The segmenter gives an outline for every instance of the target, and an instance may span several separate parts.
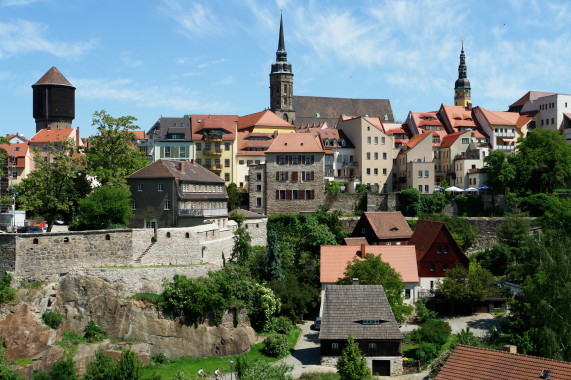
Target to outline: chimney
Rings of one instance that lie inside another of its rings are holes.
[[[502,349],[502,351],[514,354],[517,354],[517,346],[515,345],[504,345]]]
[[[360,283],[359,278],[353,278],[352,281],[352,285],[360,285]]]
[[[180,161],[178,163],[178,169],[179,171],[183,171],[183,163],[184,162]]]
[[[361,244],[361,249],[358,253],[359,257],[364,258],[366,251],[366,244]]]
[[[79,126],[76,129],[76,147],[79,147],[81,141],[80,137],[80,133]]]

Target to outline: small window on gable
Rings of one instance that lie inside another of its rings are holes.
[[[110,234],[106,234],[105,236],[105,240],[110,241]]]

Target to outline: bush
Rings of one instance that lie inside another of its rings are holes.
[[[12,275],[6,272],[0,279],[0,304],[3,304],[12,301],[16,299],[17,293],[15,289],[11,287]]]
[[[85,331],[84,337],[90,341],[90,342],[99,341],[105,339],[107,336],[100,326],[96,324],[93,320],[90,320],[87,325]]]
[[[415,304],[416,313],[415,314],[415,322],[421,324],[429,320],[435,319],[437,317],[438,313],[434,311],[429,309],[426,305],[426,301],[422,299]]]
[[[167,357],[161,352],[151,357],[151,361],[157,364],[164,364],[168,362],[169,361]]]
[[[342,184],[334,181],[330,181],[332,182],[329,182],[325,189],[325,193],[332,195],[333,197],[337,197],[340,193]]]
[[[437,357],[438,353],[438,348],[436,344],[435,343],[425,342],[421,342],[419,346],[416,351],[416,359],[419,360],[431,361],[433,359]]]
[[[142,377],[142,364],[138,356],[131,350],[126,350],[122,352],[120,361],[118,367],[119,379],[137,380]]]
[[[59,313],[47,310],[43,313],[41,318],[42,318],[43,323],[50,327],[52,329],[56,329],[60,326],[63,321],[63,316]]]
[[[275,326],[274,330],[278,333],[280,334],[284,334],[284,335],[290,332],[293,327],[293,323],[292,322],[289,318],[282,316],[281,316],[276,319]]]
[[[150,293],[138,293],[126,298],[128,299],[137,300],[153,304],[153,305],[157,305],[162,301],[162,297],[160,294]]]
[[[262,349],[262,353],[268,356],[279,358],[286,357],[289,353],[289,348],[286,336],[281,334],[275,335],[268,336],[264,342]]]
[[[408,337],[411,341],[422,342],[436,343],[440,345],[444,344],[448,339],[451,333],[450,325],[446,322],[441,320],[428,320],[422,324],[420,328],[413,331]]]
[[[105,354],[102,350],[98,350],[95,354],[95,360],[87,363],[87,367],[86,372],[83,379],[86,380],[113,380],[118,378],[118,364],[114,358],[109,355]]]

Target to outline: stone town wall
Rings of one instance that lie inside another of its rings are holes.
[[[358,203],[362,196],[361,194],[351,193],[343,193],[335,197],[325,193],[325,199],[324,204],[332,210],[339,210],[345,213],[353,213],[356,205]],[[366,195],[367,197],[367,211],[371,212],[374,211],[396,211],[396,197],[394,193],[388,194],[374,194],[370,193]]]
[[[61,274],[66,273],[73,269],[78,269],[111,266],[122,266],[129,265],[132,261],[132,235],[130,230],[108,230],[106,231],[95,231],[60,233],[32,234],[18,234],[12,235],[16,246],[16,257],[14,269],[14,278],[24,278],[32,280],[55,280]]]
[[[238,226],[235,222],[229,221],[227,228],[221,229],[215,224],[211,224],[184,228],[170,228],[158,229],[156,238],[152,229],[134,229],[51,233],[41,234],[0,234],[0,273],[12,272],[15,280],[22,279],[55,281],[60,275],[76,270],[122,266],[154,266],[211,264],[219,268],[230,258],[234,242],[234,232]],[[245,221],[244,225],[252,237],[252,245],[265,245],[267,219]]]

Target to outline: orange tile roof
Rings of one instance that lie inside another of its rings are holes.
[[[323,153],[321,146],[313,135],[305,133],[283,133],[278,135],[270,147],[266,152],[269,153]]]
[[[446,118],[451,126],[453,130],[452,132],[457,132],[457,127],[463,126],[468,127],[477,128],[476,124],[472,117],[472,110],[462,106],[451,106],[442,104],[441,109],[445,115],[440,115]]]
[[[293,125],[287,122],[278,116],[270,110],[265,110],[260,112],[259,112],[248,115],[242,116],[238,118],[238,130],[242,131],[241,130],[257,126],[282,128],[284,127],[293,128]]]
[[[442,144],[440,146],[441,150],[443,148],[448,148],[462,135],[466,133],[472,134],[471,133],[471,131],[459,131],[461,132],[457,132],[446,135],[442,140]]]
[[[496,111],[488,111],[481,107],[479,107],[483,115],[489,123],[491,125],[511,125],[515,126],[517,124],[520,114],[516,112]]]
[[[43,143],[52,141],[65,140],[70,138],[75,132],[73,128],[68,128],[64,129],[43,129],[38,132],[31,138],[30,143]]]
[[[419,279],[415,251],[413,246],[403,245],[399,246],[393,245],[389,246],[383,245],[343,245],[339,246],[321,246],[320,271],[320,283],[335,283],[339,278],[343,277],[345,270],[349,261],[352,261],[354,257],[358,257],[362,248],[365,247],[365,253],[371,253],[376,256],[381,256],[382,261],[386,262],[401,275],[403,282],[418,282]]]
[[[458,345],[454,350],[435,379],[440,380],[486,380],[490,379],[507,380],[519,380],[547,378],[551,380],[571,380],[571,363],[533,356],[517,354],[502,351]],[[544,370],[549,371],[549,377],[540,377]]]
[[[411,149],[413,148],[419,143],[427,137],[430,136],[432,136],[432,133],[422,133],[420,134],[415,135],[404,145],[407,147]]]
[[[25,157],[28,151],[29,147],[28,141],[24,143],[0,144],[0,149],[4,149],[9,156],[16,158],[16,162],[15,167],[25,167]]]
[[[521,114],[518,119],[516,124],[516,128],[521,131],[522,128],[528,123],[532,120],[535,115],[536,114]]]
[[[345,237],[344,240],[345,245],[358,246],[359,246],[362,244],[368,245],[368,241],[367,241],[366,237]]]
[[[191,115],[192,140],[202,140],[202,136],[199,132],[205,129],[210,130],[225,130],[227,133],[222,136],[222,140],[230,141],[236,139],[236,127],[238,119],[238,115]]]
[[[146,132],[143,130],[130,130],[129,132],[133,133],[135,135],[135,139],[145,139],[147,136]]]
[[[6,137],[9,141],[10,140],[15,137],[17,137],[23,140],[24,141],[29,141],[25,136],[18,134],[7,134]]]
[[[402,127],[402,124],[394,123],[383,123],[383,126],[386,134],[391,136],[396,133],[400,133],[404,134],[406,133]]]
[[[412,231],[406,220],[400,211],[394,212],[365,212],[361,218],[362,219],[366,219],[371,227],[374,231],[378,239],[409,239],[412,235]]]

